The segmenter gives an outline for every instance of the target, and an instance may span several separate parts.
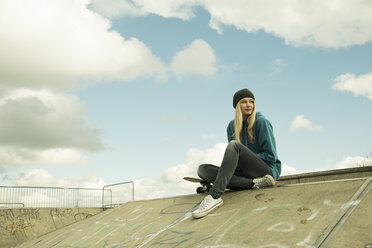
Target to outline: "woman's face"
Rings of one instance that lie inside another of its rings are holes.
[[[245,97],[247,98],[243,98],[239,103],[241,110],[242,113],[244,118],[246,118],[253,113],[255,100],[252,98]]]

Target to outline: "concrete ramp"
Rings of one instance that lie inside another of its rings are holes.
[[[0,248],[6,248],[13,247],[21,243],[54,231],[76,222],[86,219],[94,215],[103,212],[102,208],[89,208],[85,209],[81,208],[21,208],[19,209],[0,209]]]
[[[179,248],[194,247],[243,247],[276,248],[305,247],[352,247],[368,248],[372,247],[372,189],[371,178],[364,178],[277,186],[273,188],[231,192],[226,192],[223,196],[224,204],[218,209],[209,215],[201,219],[192,219],[191,214],[205,195],[196,195],[144,201],[129,202],[117,208],[109,210],[85,220],[22,244],[17,247],[67,247],[71,248],[106,247],[175,247]]]

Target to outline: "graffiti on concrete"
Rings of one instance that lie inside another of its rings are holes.
[[[201,219],[193,219],[191,213],[199,202],[185,202],[179,203],[176,199],[171,203],[161,209],[152,208],[147,205],[127,204],[132,207],[113,209],[98,216],[94,216],[87,222],[75,224],[73,229],[61,231],[46,239],[42,247],[52,247],[56,244],[68,244],[68,248],[89,247],[139,247],[236,247],[287,248],[292,246],[310,248],[320,233],[315,234],[313,228],[308,228],[309,225],[317,226],[319,221],[330,213],[336,214],[344,204],[326,200],[315,205],[277,204],[274,198],[264,193],[255,194],[255,200],[262,202],[261,207],[248,209],[240,207],[221,209]],[[266,235],[278,237],[276,243],[268,242],[263,239]],[[294,244],[290,245],[286,243],[286,237],[292,236],[296,233]],[[261,220],[253,223],[252,219]],[[86,226],[91,228],[86,232]],[[258,240],[260,236],[262,240]]]
[[[9,247],[9,245],[16,245],[35,237],[40,236],[48,232],[54,231],[57,229],[65,226],[88,218],[92,216],[92,213],[101,212],[95,209],[86,211],[81,209],[8,209],[0,209],[0,247]]]
[[[50,216],[51,214],[52,218],[66,218],[70,217],[74,215],[73,210],[74,209],[69,208],[65,208],[59,209],[61,208],[54,208],[56,209],[51,209],[50,212]]]
[[[39,209],[21,209],[17,210],[7,209],[3,209],[1,210],[0,211],[0,227],[11,235],[17,235],[15,234],[21,233],[26,236],[26,235],[25,231],[28,229],[32,229],[35,225],[32,223],[36,220],[40,220],[39,213]]]
[[[52,218],[54,226],[57,229],[61,227],[66,225],[67,223],[71,223],[83,220],[88,218],[92,216],[92,214],[84,212],[80,212],[80,210],[79,209],[65,208],[56,208],[50,210],[50,215]]]
[[[74,214],[74,218],[76,222],[79,221],[89,218],[93,216],[92,214],[83,212],[84,213],[78,213]]]

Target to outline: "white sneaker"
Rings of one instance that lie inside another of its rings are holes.
[[[274,178],[270,175],[266,175],[263,177],[253,179],[253,182],[254,184],[252,188],[259,188],[270,187],[274,186],[276,182],[275,182]]]
[[[217,208],[224,203],[223,202],[221,198],[215,199],[210,195],[209,195],[204,198],[204,199],[196,210],[192,212],[193,217],[196,218],[201,218],[205,216],[209,213]]]

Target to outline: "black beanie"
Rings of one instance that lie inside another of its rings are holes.
[[[242,89],[238,91],[234,94],[233,101],[233,107],[236,108],[236,106],[240,100],[246,97],[252,98],[255,99],[255,98],[252,92],[249,90],[245,88],[246,89]]]

